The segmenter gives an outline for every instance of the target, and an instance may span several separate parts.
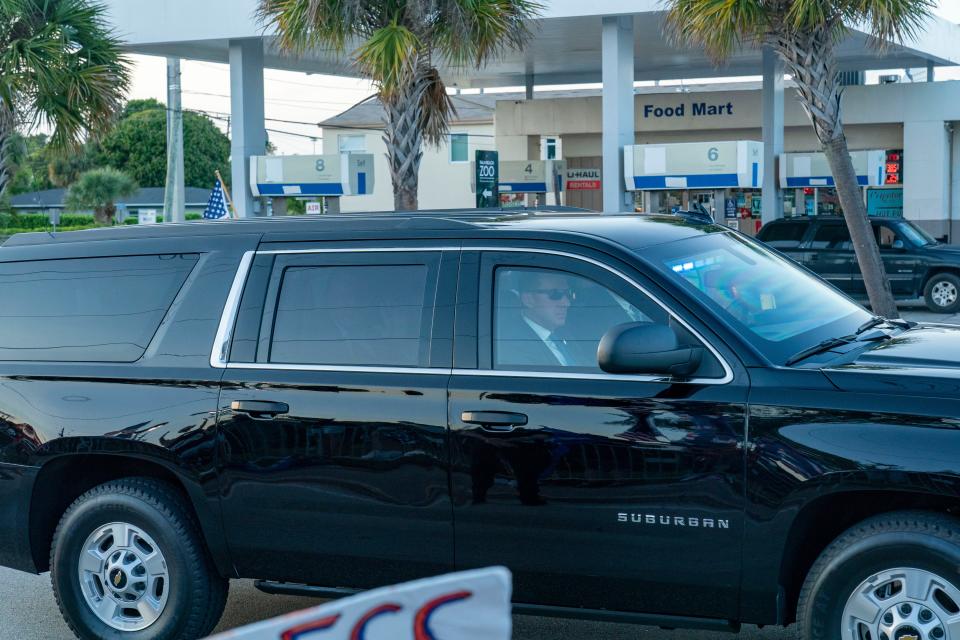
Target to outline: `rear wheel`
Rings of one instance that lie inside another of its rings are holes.
[[[931,311],[943,313],[955,313],[960,310],[960,277],[951,273],[940,273],[931,277],[924,290],[925,303]]]
[[[798,639],[806,640],[960,640],[960,520],[936,514],[905,512],[877,517],[851,528],[827,548],[813,566],[804,584],[798,609]]]
[[[129,478],[100,485],[77,499],[63,516],[54,537],[51,554],[51,579],[61,612],[76,635],[82,639],[192,640],[206,636],[215,626],[224,608],[228,585],[226,580],[218,575],[209,558],[197,527],[181,495],[166,483],[151,478]]]

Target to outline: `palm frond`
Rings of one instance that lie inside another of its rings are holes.
[[[893,43],[900,43],[914,39],[922,30],[937,4],[934,0],[847,0],[844,10],[844,18],[851,23],[866,23],[873,37],[871,44],[881,50]]]
[[[446,141],[451,117],[457,112],[437,69],[429,68],[421,80],[425,84],[422,88],[420,125],[425,141],[435,147]]]
[[[277,34],[279,47],[293,54],[301,55],[311,50],[321,48],[331,48],[338,52],[343,52],[352,37],[369,37],[374,30],[388,22],[378,16],[377,3],[370,0],[261,0],[256,13],[264,28],[273,28]]]
[[[532,35],[531,25],[533,20],[543,9],[543,5],[532,0],[452,0],[441,3],[437,16],[434,37],[438,52],[453,66],[483,66],[488,60],[501,56],[504,52],[523,48]]]
[[[405,26],[393,22],[378,30],[357,49],[356,58],[361,69],[377,83],[383,96],[388,98],[411,79],[412,72],[417,62],[417,57],[422,44],[414,33]]]
[[[61,151],[74,147],[87,137],[99,135],[110,123],[121,105],[130,80],[129,62],[122,54],[120,42],[103,19],[104,7],[84,0],[0,0],[0,21],[8,18],[0,43],[0,98],[12,105],[19,118],[43,124],[52,129],[51,144]]]
[[[701,46],[711,58],[718,62],[725,60],[739,47],[745,44],[753,45],[762,41],[770,31],[772,21],[777,15],[769,9],[777,3],[761,0],[668,0],[667,28],[669,34],[676,43],[689,46]]]

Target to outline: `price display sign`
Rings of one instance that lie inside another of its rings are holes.
[[[884,185],[898,185],[903,183],[903,154],[902,150],[891,150],[886,152],[884,171]]]

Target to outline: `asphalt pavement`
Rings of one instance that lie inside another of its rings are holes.
[[[51,588],[49,574],[36,576],[0,568],[0,640],[70,640],[73,636],[59,613]],[[589,639],[618,640],[658,639],[663,640],[787,640],[793,638],[793,628],[759,630],[754,627],[747,628],[739,635],[712,632],[670,631],[632,625],[514,616],[514,640],[585,640]],[[231,582],[231,590],[225,613],[217,631],[223,631],[316,605],[322,601],[306,598],[269,595],[259,592],[248,579]]]
[[[73,637],[61,617],[51,590],[49,575],[35,576],[0,568],[0,640],[67,640]],[[714,632],[680,630],[672,631],[622,624],[514,616],[514,640],[559,640],[597,638],[608,640],[666,639],[699,640],[734,638],[746,640],[787,640],[793,637],[794,629],[745,627],[739,636]],[[320,601],[306,598],[267,595],[256,590],[250,580],[233,581],[227,608],[218,630],[223,631],[315,605]],[[931,313],[916,305],[901,310],[904,317],[912,320],[960,324],[960,314],[949,316]]]

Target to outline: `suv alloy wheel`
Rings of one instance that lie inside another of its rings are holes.
[[[960,310],[960,277],[953,274],[944,272],[936,274],[930,278],[924,289],[924,296],[926,305],[931,311],[943,313],[955,313]]]
[[[64,514],[54,536],[51,553],[51,579],[60,609],[74,633],[84,640],[193,640],[207,636],[220,618],[226,601],[228,581],[217,574],[204,546],[198,527],[179,492],[165,482],[150,478],[125,478],[94,487],[75,501]]]
[[[799,640],[960,640],[960,521],[952,517],[932,513],[901,512],[878,516],[855,526],[842,535],[823,552],[810,571],[801,592],[797,618]]]

